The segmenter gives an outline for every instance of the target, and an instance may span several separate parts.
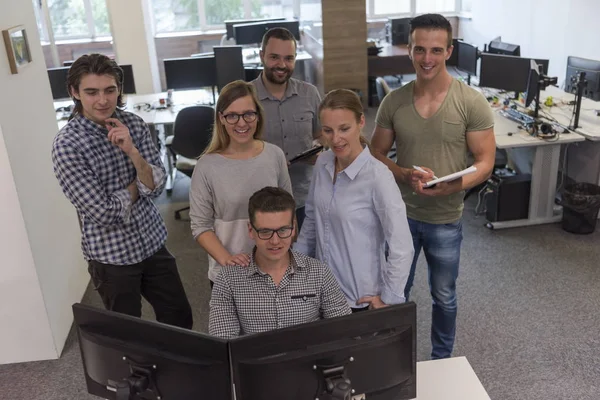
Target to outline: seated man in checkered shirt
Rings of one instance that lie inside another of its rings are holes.
[[[225,338],[261,332],[317,320],[350,314],[351,310],[336,280],[330,270],[324,263],[290,249],[295,229],[294,222],[295,202],[291,194],[282,189],[273,187],[266,187],[253,194],[249,201],[249,234],[256,244],[248,267],[235,266],[222,268],[215,282],[210,303],[209,334]]]
[[[88,269],[93,283],[107,309],[137,317],[141,316],[141,296],[145,297],[153,307],[158,321],[185,328],[191,329],[193,324],[191,309],[178,272],[175,259],[165,247],[167,235],[165,224],[152,200],[162,193],[166,180],[166,172],[147,125],[140,117],[122,110],[123,71],[115,62],[104,55],[92,54],[82,56],[73,63],[68,72],[67,85],[74,102],[74,112],[69,122],[57,135],[53,143],[52,156],[54,171],[63,192],[76,209],[81,227],[83,256],[88,262]]]

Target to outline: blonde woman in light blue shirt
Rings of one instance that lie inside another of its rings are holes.
[[[404,289],[409,273],[414,252],[412,239],[407,220],[405,205],[398,187],[392,174],[386,166],[371,155],[367,142],[360,134],[365,123],[362,105],[357,95],[350,90],[338,89],[328,93],[322,102],[319,111],[323,137],[330,149],[319,156],[314,169],[309,193],[306,203],[306,217],[294,249],[325,262],[332,270],[354,312],[405,302]],[[389,243],[389,256],[385,256],[385,243]]]

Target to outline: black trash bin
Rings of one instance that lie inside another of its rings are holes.
[[[562,197],[563,212],[562,223],[562,228],[566,231],[578,234],[588,234],[594,232],[600,208],[600,186],[589,183],[575,183],[566,187]]]

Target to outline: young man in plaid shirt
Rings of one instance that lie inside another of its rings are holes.
[[[280,188],[266,187],[253,194],[249,201],[249,234],[256,244],[248,267],[232,266],[222,268],[215,282],[210,303],[209,334],[225,338],[230,338],[245,334],[256,333],[313,321],[323,318],[328,318],[351,314],[348,303],[331,271],[324,263],[290,249],[295,229],[294,222],[295,202],[291,194]]]
[[[55,174],[64,193],[77,210],[82,232],[82,248],[93,283],[107,309],[139,317],[141,316],[141,296],[145,297],[153,307],[158,321],[190,329],[193,323],[191,309],[179,276],[175,259],[165,247],[167,232],[163,221],[152,200],[164,190],[166,173],[147,126],[140,117],[122,110],[123,73],[116,63],[104,55],[93,54],[80,57],[70,68],[67,80],[68,89],[75,103],[75,109],[71,120],[57,135],[54,141],[52,153]]]

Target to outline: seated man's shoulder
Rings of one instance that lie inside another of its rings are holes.
[[[294,250],[291,250],[293,256],[296,263],[303,267],[308,268],[312,271],[317,271],[322,270],[328,268],[326,264],[319,260]]]

